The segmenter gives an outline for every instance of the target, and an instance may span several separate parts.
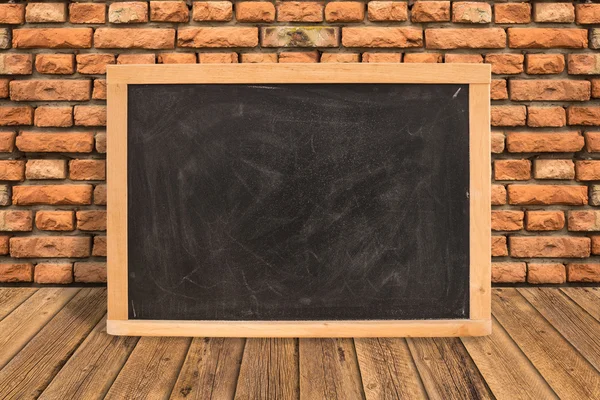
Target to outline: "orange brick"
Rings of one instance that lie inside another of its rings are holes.
[[[566,282],[566,272],[564,264],[558,263],[529,263],[528,266],[527,282],[533,284],[561,284]]]
[[[0,126],[8,126],[27,125],[31,125],[33,122],[33,108],[29,106],[0,106]]]
[[[563,229],[565,225],[565,219],[564,212],[560,211],[526,211],[526,229],[529,231],[554,231]]]
[[[494,180],[529,180],[531,177],[531,161],[527,160],[494,160]]]
[[[106,126],[106,106],[96,106],[92,105],[88,106],[83,106],[75,105],[74,108],[74,124],[78,126]]]
[[[355,53],[322,53],[320,61],[322,63],[354,63],[360,61],[360,55]]]
[[[91,48],[92,44],[92,28],[25,28],[23,29],[13,29],[13,35],[12,44],[14,48],[54,48],[58,49],[81,48]]]
[[[573,4],[565,2],[552,2],[546,3],[536,2],[534,5],[534,12],[533,14],[535,22],[552,23],[570,23],[575,21],[575,12]]]
[[[600,4],[576,4],[577,24],[600,24]]]
[[[232,20],[233,14],[233,9],[231,1],[195,1],[193,4],[192,17],[194,21],[228,21]]]
[[[600,180],[600,160],[583,160],[581,161],[576,161],[575,165],[576,167],[576,174],[577,180],[584,181]]]
[[[506,204],[507,200],[507,193],[506,188],[502,185],[494,185],[493,183],[491,191],[491,204],[494,205],[502,205]]]
[[[493,257],[501,257],[508,256],[508,252],[506,238],[505,236],[492,236],[492,248],[491,252]]]
[[[4,54],[0,54],[0,75],[27,75],[32,73],[32,54],[26,54],[6,53]]]
[[[244,1],[236,3],[236,9],[235,7],[237,21],[242,22],[273,22],[275,18],[275,7],[273,3],[264,1]]]
[[[0,160],[0,181],[20,181],[24,179],[25,167],[25,160]]]
[[[185,2],[186,1],[150,1],[150,20],[158,22],[189,22],[189,10]]]
[[[592,210],[570,210],[568,213],[568,227],[569,231],[600,231],[600,211]]]
[[[574,75],[596,75],[600,74],[600,54],[568,54],[568,73]]]
[[[368,7],[368,19],[371,21],[406,21],[408,18],[408,11],[407,2],[403,1],[370,1],[367,3]]]
[[[66,3],[55,2],[51,3],[32,2],[27,4],[26,9],[26,22],[33,23],[66,22]]]
[[[564,71],[565,66],[565,62],[563,54],[527,54],[526,58],[527,62],[527,74],[558,74]]]
[[[584,106],[569,106],[567,110],[567,114],[568,120],[569,125],[577,125],[596,126],[600,126],[600,107]]]
[[[573,152],[580,151],[584,145],[584,138],[577,132],[553,132],[549,133],[533,132],[508,132],[506,142],[508,151],[515,153],[540,152]]]
[[[25,19],[25,4],[0,4],[0,24],[22,24]]]
[[[364,20],[365,14],[365,3],[358,1],[334,1],[328,3],[325,7],[325,20],[328,22],[359,22]]]
[[[209,63],[238,63],[238,54],[234,52],[221,52],[217,53],[198,53],[199,62],[204,64]]]
[[[52,80],[19,80],[10,82],[10,96],[12,101],[86,101],[90,99],[91,93],[91,86],[89,80],[64,80],[54,79]]]
[[[106,80],[104,79],[95,79],[94,81],[92,98],[95,99],[105,100],[106,98]]]
[[[41,230],[48,231],[71,231],[75,229],[74,219],[73,211],[47,211],[43,210],[36,213],[35,220],[36,227]]]
[[[397,63],[401,62],[402,58],[402,53],[373,53],[367,52],[362,54],[362,62],[371,63]]]
[[[586,29],[564,28],[508,28],[508,42],[510,48],[586,48],[588,45],[588,35]]]
[[[102,283],[106,282],[107,273],[106,270],[106,263],[94,262],[75,262],[74,265],[74,278],[75,282],[84,283]]]
[[[9,252],[9,242],[10,236],[6,235],[0,235],[0,255],[7,255]]]
[[[241,63],[276,63],[278,58],[276,53],[245,53],[241,55]]]
[[[69,18],[71,23],[78,24],[104,24],[106,21],[105,16],[105,12],[106,8],[105,4],[83,3],[73,3],[69,5]]]
[[[323,12],[324,8],[322,2],[306,1],[283,1],[277,3],[277,20],[283,22],[319,22],[323,21]]]
[[[526,264],[523,262],[493,262],[491,266],[491,270],[492,280],[493,283],[512,283],[525,282],[526,274]]]
[[[415,1],[411,10],[411,22],[444,22],[450,20],[450,1]]]
[[[76,215],[77,221],[77,228],[83,231],[106,231],[106,211],[102,210],[89,210],[87,211],[77,211]]]
[[[517,231],[523,229],[523,225],[524,213],[520,211],[492,210],[491,219],[491,229],[494,231]]]
[[[9,84],[10,80],[8,79],[0,79],[0,98],[8,98],[9,96]]]
[[[34,282],[41,284],[68,284],[73,282],[73,272],[72,263],[39,263],[35,265],[34,278]]]
[[[459,1],[457,2],[452,2],[452,21],[456,23],[478,23],[483,24],[490,23],[492,19],[492,12],[491,7],[489,4],[482,2],[475,2]]]
[[[575,178],[575,171],[574,162],[571,160],[543,159],[536,159],[534,163],[534,175],[535,179],[566,179],[570,180]]]
[[[47,257],[50,258],[59,257],[63,258],[68,257],[79,258],[88,257],[91,252],[91,242],[89,237],[63,236],[43,236],[39,237],[31,236],[26,237],[14,237],[10,239],[10,257],[19,258]]]
[[[530,236],[526,237],[520,236],[510,236],[509,241],[510,256],[520,258],[555,258],[559,257],[572,258],[584,258],[590,256],[590,247],[591,243],[589,238],[585,237],[549,236],[545,237],[541,236]]]
[[[26,165],[26,170],[25,174],[27,179],[66,179],[66,160],[52,159],[28,159]]]
[[[526,122],[527,111],[525,106],[509,105],[505,105],[501,106],[491,106],[491,126],[524,126]]]
[[[12,210],[0,210],[0,231],[5,232],[15,232],[32,231],[32,211]]]
[[[77,66],[77,71],[81,74],[106,74],[106,66],[110,64],[115,64],[115,56],[112,54],[80,54],[76,56]]]
[[[258,44],[258,28],[254,27],[189,27],[178,29],[177,46],[187,48],[209,48],[232,47],[256,47]]]
[[[171,49],[175,47],[175,30],[170,28],[136,28],[138,29],[128,28],[121,29],[113,28],[97,28],[94,34],[94,46],[97,48],[108,48],[127,49],[131,48],[144,49]]]
[[[510,99],[514,101],[586,101],[590,99],[591,91],[591,85],[589,81],[577,80],[510,80]]]
[[[41,204],[58,205],[87,205],[91,204],[92,189],[92,185],[52,185],[14,186],[12,198],[13,204],[18,205],[37,205]]]
[[[197,57],[195,53],[162,53],[158,55],[158,63],[161,64],[190,64],[188,63],[195,64],[197,61]]]
[[[33,278],[33,264],[27,263],[0,263],[0,282],[31,282]]]
[[[438,53],[407,53],[404,57],[404,63],[442,63],[442,55]]]
[[[502,79],[493,79],[491,82],[491,91],[490,96],[492,100],[499,100],[508,99],[508,94],[506,80]]]
[[[538,107],[530,106],[527,110],[527,125],[531,127],[561,127],[566,125],[566,110],[562,107]]]
[[[106,236],[94,236],[93,243],[92,255],[95,256],[101,256],[106,257],[107,253],[107,247]]]
[[[105,174],[105,160],[73,160],[69,162],[69,169],[70,173],[69,175],[71,180],[104,180],[106,175]]]
[[[596,263],[571,263],[567,265],[567,274],[569,282],[591,282],[595,283],[600,282],[600,264]]]
[[[494,4],[494,9],[495,13],[494,22],[498,24],[527,24],[531,22],[531,5],[527,3],[502,3],[498,4]]]
[[[445,54],[445,62],[448,63],[483,63],[483,57],[478,54]]]
[[[16,145],[19,150],[25,152],[58,152],[81,153],[88,153],[93,151],[93,134],[88,132],[71,132],[67,133],[41,132],[22,132],[16,139]]]
[[[492,132],[491,135],[491,152],[494,153],[501,153],[504,151],[505,145],[505,137],[503,133],[496,132]]]
[[[71,54],[39,54],[36,56],[35,63],[36,69],[39,73],[46,74],[72,74],[75,72],[74,63],[74,56]]]
[[[587,186],[569,185],[508,185],[508,194],[509,204],[518,205],[583,205],[587,204],[588,200]]]
[[[309,51],[305,51],[303,52],[284,52],[279,54],[278,62],[283,63],[315,63],[319,62],[319,53],[316,51],[307,52]]]
[[[492,74],[519,74],[523,72],[524,68],[523,69],[524,56],[521,54],[507,54],[498,53],[494,54],[487,54],[485,58],[485,62],[492,64]]]
[[[368,47],[387,48],[391,47],[398,48],[411,48],[423,46],[423,35],[422,30],[411,27],[344,27],[342,30],[342,44],[346,47]]]
[[[506,34],[503,28],[485,28],[481,29],[467,28],[457,29],[459,28],[437,28],[435,29],[425,29],[425,35],[426,47],[429,49],[448,49],[471,48],[504,48],[506,43]]]
[[[106,185],[96,185],[93,192],[94,202],[95,205],[106,205],[107,194],[106,191]]]
[[[600,152],[600,131],[594,132],[589,131],[584,133],[586,144],[586,150],[589,152]]]
[[[72,108],[71,106],[60,107],[50,106],[40,106],[35,109],[34,125],[38,127],[69,127],[73,125]]]
[[[0,152],[7,153],[9,153],[13,151],[15,147],[15,144],[16,132],[0,132]]]

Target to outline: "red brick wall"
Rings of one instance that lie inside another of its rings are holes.
[[[321,62],[457,62],[490,63],[494,74],[492,88],[493,216],[493,281],[501,282],[558,283],[600,281],[600,209],[600,130],[600,5],[581,2],[343,1],[283,1],[197,1],[73,2],[0,4],[0,209],[0,280],[45,283],[93,282],[105,280],[105,198],[105,68],[107,64],[144,63]]]

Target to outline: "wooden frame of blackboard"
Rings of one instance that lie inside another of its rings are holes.
[[[490,66],[481,64],[216,64],[194,65],[129,65],[107,66],[108,125],[107,145],[108,221],[108,311],[107,332],[116,335],[155,336],[273,337],[412,337],[479,336],[491,333],[491,313],[490,194]],[[470,208],[470,319],[428,320],[301,321],[204,321],[128,320],[127,180],[127,84],[208,84],[295,83],[352,83],[469,84]]]

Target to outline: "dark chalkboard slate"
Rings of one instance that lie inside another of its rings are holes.
[[[127,86],[112,85],[122,105],[126,110],[122,122],[112,123],[124,132],[121,149],[112,143],[115,158],[126,162],[126,181],[110,170],[125,194],[127,199],[110,190],[119,210],[109,222],[126,240],[126,285],[117,282],[118,319],[137,329],[117,329],[109,323],[109,331],[129,334],[221,334],[214,322],[233,324],[224,336],[235,336],[233,327],[260,321],[299,327],[324,321],[319,334],[346,335],[345,330],[327,330],[328,324],[406,322],[404,334],[420,334],[438,320],[447,335],[482,334],[488,330],[485,274],[472,267],[489,256],[489,213],[481,196],[490,197],[482,182],[489,180],[489,160],[479,172],[473,163],[473,145],[480,150],[489,144],[489,130],[482,130],[485,140],[472,132],[474,117],[483,126],[489,116],[472,115],[477,106],[488,111],[487,84],[474,85],[456,80],[432,83],[396,83],[376,77],[370,82],[309,81],[251,79],[246,82],[231,74],[220,83],[215,70],[202,66],[211,76],[194,81],[163,83],[130,76]],[[185,322],[210,325],[212,330],[187,330]],[[472,216],[486,217],[479,232]],[[112,249],[121,257],[121,242],[114,240]],[[377,331],[362,330],[359,335],[375,335]],[[393,67],[370,67],[376,73]],[[172,320],[177,333],[166,330]],[[394,335],[387,324],[383,335]],[[258,72],[259,66],[239,66]],[[286,71],[290,67],[276,66],[275,71]],[[109,137],[111,102],[109,89]],[[486,326],[465,324],[480,321]],[[298,335],[311,336],[310,329]]]

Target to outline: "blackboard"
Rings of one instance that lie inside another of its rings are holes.
[[[122,318],[132,323],[159,322],[282,322],[447,321],[472,321],[473,283],[472,191],[479,199],[482,191],[473,189],[472,140],[472,86],[468,83],[300,82],[213,82],[185,83],[130,82],[123,91],[126,161],[126,201],[122,201],[126,228],[126,286],[126,313]]]

